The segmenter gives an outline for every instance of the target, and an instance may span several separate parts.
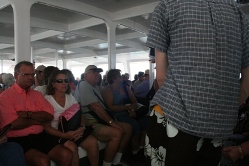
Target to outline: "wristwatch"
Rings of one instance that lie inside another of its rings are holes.
[[[27,111],[27,118],[30,119],[31,118],[33,113],[31,111]]]
[[[80,125],[80,127],[82,127],[85,131],[86,127],[84,125]]]
[[[107,123],[112,124],[113,122],[113,120],[112,119]]]

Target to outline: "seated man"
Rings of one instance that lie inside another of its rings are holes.
[[[16,81],[16,83],[2,93],[0,97],[0,128],[8,124],[12,124],[11,130],[6,134],[10,142],[15,142],[21,145],[24,151],[25,157],[26,162],[30,165],[50,165],[50,159],[55,161],[59,165],[70,165],[72,158],[72,152],[68,149],[57,143],[58,138],[56,138],[43,132],[43,123],[50,122],[53,118],[53,108],[47,100],[43,97],[41,93],[30,88],[34,83],[34,77],[35,73],[34,68],[32,63],[26,61],[22,61],[17,64],[14,69],[14,74]]]
[[[122,165],[121,160],[122,155],[130,139],[132,131],[131,125],[124,123],[114,121],[110,115],[106,111],[105,106],[97,84],[100,78],[100,72],[104,71],[94,65],[90,65],[85,69],[85,73],[84,75],[85,81],[81,81],[75,92],[76,99],[80,102],[83,114],[85,115],[87,125],[94,125],[94,130],[92,134],[100,141],[107,142],[106,148],[105,149],[105,153],[104,157],[103,166],[110,166],[111,164],[116,165]],[[101,123],[98,119],[99,118],[106,123],[105,124]]]

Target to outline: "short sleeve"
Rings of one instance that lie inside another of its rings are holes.
[[[249,64],[249,21],[247,17],[246,17],[244,13],[241,13],[242,19],[242,58],[241,67],[243,68],[248,66]]]
[[[98,98],[97,97],[94,93],[93,91],[93,87],[91,87],[91,85],[85,81],[84,81],[79,85],[79,89],[80,101],[81,106],[88,106],[88,105],[93,103],[98,102]]]
[[[155,9],[153,13],[151,22],[150,27],[150,28],[146,45],[151,48],[154,48],[162,52],[166,53],[169,46],[169,42],[168,17],[166,5],[165,3],[161,1]]]

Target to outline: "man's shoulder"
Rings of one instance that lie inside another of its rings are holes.
[[[32,96],[35,97],[44,98],[44,97],[41,92],[33,89],[31,89],[27,92]]]
[[[12,94],[16,94],[17,92],[13,86],[10,87],[2,92],[0,96],[0,97],[4,96],[8,96]]]
[[[81,87],[79,88],[89,89],[93,89],[94,87],[86,81],[81,81],[79,86]]]

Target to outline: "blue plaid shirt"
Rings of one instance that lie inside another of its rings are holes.
[[[163,85],[156,94],[153,99],[152,104],[158,104],[162,107],[165,114],[170,123],[182,131],[196,136],[208,138],[226,138],[231,134],[236,122],[237,117],[239,88],[239,80],[241,69],[249,65],[249,23],[246,17],[241,11],[236,3],[232,0],[161,0],[154,11],[148,37],[147,45],[167,54],[169,63],[166,79]]]

